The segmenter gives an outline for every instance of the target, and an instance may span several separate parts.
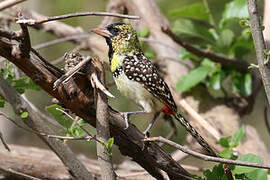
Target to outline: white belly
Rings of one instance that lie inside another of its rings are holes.
[[[129,80],[125,74],[123,73],[116,78],[114,78],[116,85],[119,91],[125,96],[131,99],[141,106],[144,110],[145,111],[149,113],[151,112],[155,112],[160,111],[163,106],[161,102],[145,89],[142,84],[138,83],[139,82]]]

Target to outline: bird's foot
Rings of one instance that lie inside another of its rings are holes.
[[[146,129],[143,133],[145,135],[145,139],[146,138],[150,137],[150,133],[149,132],[152,127],[153,126],[155,122],[158,118],[160,114],[160,112],[157,112],[154,116],[153,118]]]
[[[125,129],[127,129],[129,126],[129,116],[132,115],[139,114],[143,114],[147,112],[144,111],[137,111],[133,112],[120,112],[121,116],[124,118],[126,125]]]

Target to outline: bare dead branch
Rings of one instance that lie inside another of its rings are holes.
[[[99,80],[96,74],[94,73],[90,75],[92,76],[90,77],[93,89],[94,88],[98,88],[100,90],[109,97],[114,98],[115,98],[104,86]]]
[[[0,167],[0,171],[1,171],[8,174],[8,175],[13,177],[13,178],[17,177],[15,178],[19,178],[22,179],[20,178],[27,180],[41,180],[41,179],[25,174],[11,169],[11,168],[8,169]]]
[[[0,4],[0,11],[13,6],[17,4],[26,1],[24,0],[4,0],[6,1],[2,1]]]
[[[86,33],[82,33],[84,34],[79,34],[66,37],[61,38],[46,42],[33,46],[33,49],[37,49],[36,50],[40,49],[53,45],[67,41],[77,39],[81,39],[89,37],[90,35]],[[1,32],[1,28],[0,30]]]
[[[267,106],[265,106],[264,111],[264,119],[266,127],[267,130],[270,135],[270,124],[268,118],[268,110]]]
[[[58,88],[61,83],[65,83],[76,73],[86,64],[91,60],[93,59],[91,57],[87,57],[73,68],[69,70],[69,71],[56,81],[54,83],[54,87],[53,87],[54,89]]]
[[[56,16],[45,17],[45,18],[37,20],[33,19],[20,19],[15,22],[21,24],[34,25],[44,23],[51,21],[53,21],[70,18],[74,17],[87,16],[106,16],[115,17],[131,19],[137,20],[141,18],[137,16],[135,16],[127,15],[115,13],[105,12],[77,12],[75,13],[67,14]]]
[[[260,17],[258,13],[257,0],[248,0],[247,3],[248,3],[248,7],[250,19],[250,26],[252,35],[254,42],[256,54],[260,72],[261,73],[262,81],[264,85],[265,90],[267,97],[269,105],[270,103],[270,75],[269,77],[270,71],[270,64],[267,60],[267,56],[265,53],[266,48],[262,31],[262,26]]]
[[[40,116],[40,112],[32,107],[26,100],[17,93],[15,89],[8,84],[5,80],[0,77],[0,93],[11,105],[16,113],[19,115],[23,112],[27,112],[29,113],[28,117],[24,118],[23,121],[27,126],[37,131],[46,132],[52,134],[54,134],[53,130],[49,126],[49,125],[44,118]],[[87,170],[75,156],[72,152],[67,145],[55,139],[50,139],[43,136],[39,136],[59,157],[62,161],[72,173],[71,175],[75,177],[87,180],[90,179],[94,179],[91,175]]]
[[[7,143],[5,142],[2,132],[0,132],[0,139],[2,143],[7,151],[11,151]]]
[[[18,32],[11,31],[11,30],[0,28],[0,35],[1,37],[5,37],[9,39],[14,39],[18,40],[20,36],[19,36]]]
[[[218,162],[221,163],[232,164],[242,166],[253,167],[266,169],[270,169],[270,165],[266,165],[255,163],[244,162],[236,160],[232,160],[215,157],[202,154],[189,149],[174,142],[160,136],[158,137],[147,138],[143,141],[156,141],[165,143],[182,151],[193,156],[206,161]]]
[[[108,101],[106,95],[99,89],[95,89],[96,95],[95,93],[96,101],[96,123],[97,139],[98,139],[104,143],[102,144],[98,143],[97,146],[97,154],[100,165],[102,179],[110,180],[114,180],[116,179],[116,175],[113,168],[112,157],[104,145],[105,143],[106,145],[110,137],[110,131],[108,111]],[[91,61],[95,68],[93,72],[90,73],[95,74],[98,80],[101,84],[105,84],[105,75],[104,71],[103,66],[99,60],[99,59],[95,58]],[[97,87],[96,83],[93,87]]]

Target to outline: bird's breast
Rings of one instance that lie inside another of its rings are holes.
[[[123,71],[118,77],[114,77],[115,82],[117,87],[121,94],[131,99],[137,103],[139,105],[147,112],[157,111],[161,109],[163,106],[161,102],[145,89],[143,85],[135,81],[130,80],[125,74]]]

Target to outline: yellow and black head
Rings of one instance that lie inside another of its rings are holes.
[[[140,51],[140,47],[138,39],[136,32],[132,27],[130,24],[120,23],[116,23],[108,25],[104,28],[96,28],[91,31],[105,38],[107,43],[109,47],[109,57],[111,58],[113,54],[113,53],[125,55],[131,55],[136,52]]]

